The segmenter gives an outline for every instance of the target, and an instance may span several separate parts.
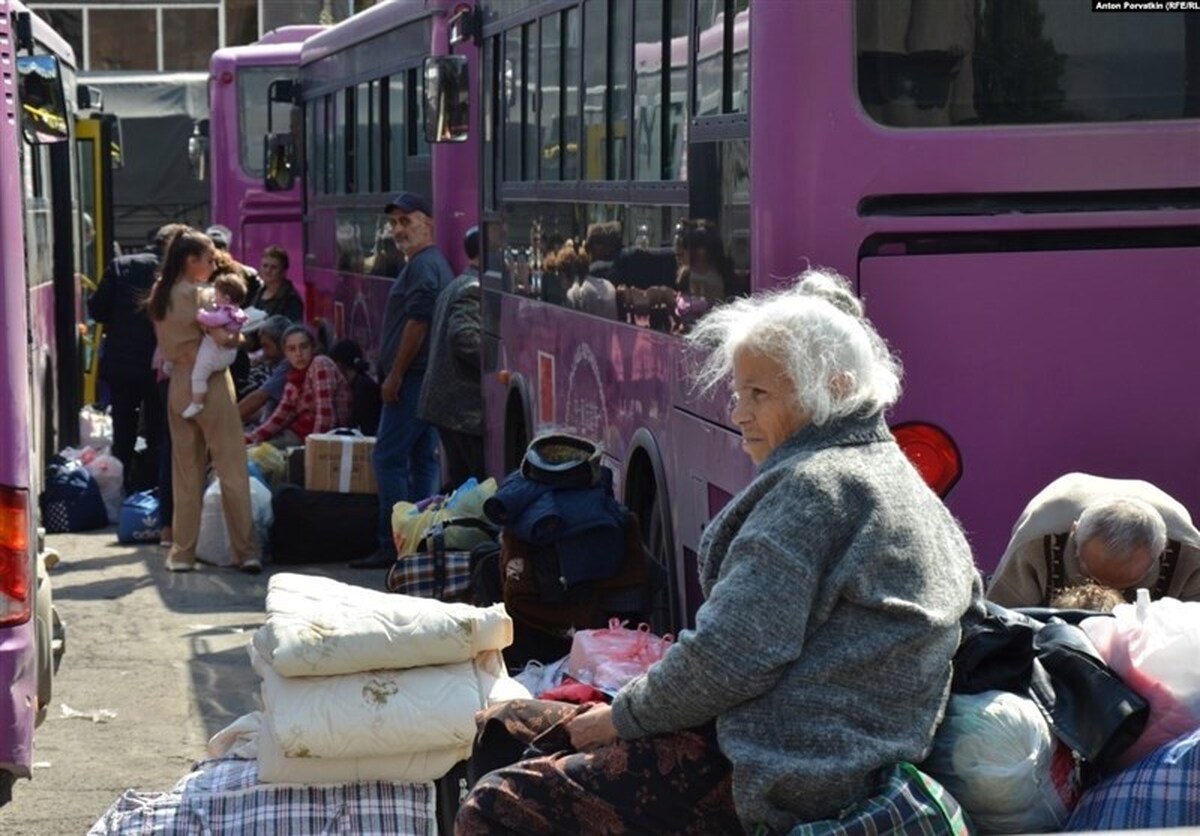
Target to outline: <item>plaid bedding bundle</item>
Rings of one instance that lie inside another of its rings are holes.
[[[257,761],[227,758],[202,762],[169,792],[126,791],[93,826],[87,836],[130,836],[151,833],[167,836],[213,836],[236,833],[258,836],[283,836],[287,834],[377,834],[381,836],[436,836],[436,792],[433,784],[400,784],[373,782],[320,786],[258,784]]]

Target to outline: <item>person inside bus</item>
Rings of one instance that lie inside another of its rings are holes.
[[[440,438],[452,490],[473,476],[482,481],[485,477],[483,404],[481,382],[481,304],[479,270],[480,237],[478,227],[470,227],[464,238],[464,251],[468,260],[467,268],[439,294],[430,327],[428,364],[418,405],[418,417],[435,427]]]
[[[126,493],[150,486],[139,478],[135,464],[135,452],[139,423],[145,426],[148,461],[157,463],[166,430],[164,407],[152,363],[156,342],[154,327],[145,309],[145,300],[154,284],[165,247],[174,235],[186,227],[169,223],[158,230],[152,244],[142,252],[117,257],[107,265],[98,288],[88,299],[88,310],[91,318],[105,326],[98,376],[107,385],[112,408],[113,426],[112,454],[122,463]]]
[[[169,571],[190,571],[194,568],[207,462],[210,458],[222,486],[222,502],[235,565],[252,574],[262,570],[252,522],[247,461],[231,376],[223,369],[217,382],[210,379],[203,410],[194,420],[183,419],[182,412],[190,401],[191,373],[204,333],[195,316],[210,301],[212,289],[206,285],[213,272],[215,248],[209,238],[195,229],[185,229],[173,237],[165,255],[160,277],[153,287],[147,305],[162,357],[171,364],[167,410],[172,442],[173,542],[166,561]],[[227,333],[215,336],[226,347],[234,347],[243,339],[240,334]]]
[[[1138,588],[1148,588],[1154,600],[1166,596],[1186,601],[1200,600],[1200,535],[1186,507],[1158,487],[1142,480],[1106,478],[1084,473],[1069,473],[1053,481],[1030,500],[1014,527],[1010,541],[989,586],[986,597],[1006,607],[1044,606],[1062,589],[1090,580],[1119,591],[1132,601]]]
[[[699,321],[689,337],[703,360],[697,375],[700,392],[732,389],[731,419],[758,474],[706,527],[700,544],[699,577],[705,599],[695,616],[695,628],[683,631],[657,664],[622,688],[611,705],[513,701],[483,711],[478,722],[544,754],[489,772],[475,785],[457,815],[456,834],[607,832],[787,833],[802,823],[834,818],[853,805],[867,803],[898,782],[920,793],[901,764],[919,762],[928,752],[948,698],[954,657],[963,628],[983,617],[981,585],[967,541],[951,513],[921,479],[889,431],[883,415],[900,395],[899,365],[868,320],[845,279],[831,272],[808,271],[791,287],[733,301]]]
[[[260,268],[260,275],[263,285],[258,294],[251,298],[251,306],[264,310],[268,316],[283,315],[294,323],[304,322],[304,303],[288,276],[289,259],[286,250],[277,246],[268,246],[263,253]]]
[[[344,339],[334,344],[329,353],[330,358],[335,362],[349,386],[351,402],[351,416],[349,426],[357,429],[367,436],[375,436],[378,428],[382,404],[379,385],[369,373],[369,365],[364,359],[360,345],[352,339]]]
[[[426,197],[408,191],[396,195],[385,207],[397,245],[408,260],[391,286],[384,311],[379,366],[383,406],[373,456],[380,501],[378,528],[379,549],[370,556],[349,562],[355,568],[385,568],[394,564],[396,553],[391,524],[392,509],[398,501],[418,501],[434,493],[440,480],[435,429],[418,417],[417,410],[428,359],[428,333],[439,293],[455,278],[451,267],[436,245],[432,205]]]
[[[622,243],[621,224],[615,220],[593,224],[588,227],[584,247],[589,260],[588,274],[573,285],[567,295],[570,306],[591,314],[614,320],[618,318],[615,287],[610,277],[613,270],[613,262],[621,251]]]
[[[290,366],[285,358],[282,345],[283,334],[291,327],[292,322],[282,315],[275,315],[267,318],[254,332],[261,346],[258,362],[252,364],[246,393],[238,402],[239,415],[244,424],[256,424],[272,412],[282,397]]]
[[[246,444],[266,442],[281,449],[304,445],[307,435],[325,433],[347,425],[351,417],[349,386],[335,362],[328,357],[315,352],[315,340],[306,326],[296,324],[287,329],[283,337],[283,350],[290,368],[281,400],[265,422],[245,435]]]

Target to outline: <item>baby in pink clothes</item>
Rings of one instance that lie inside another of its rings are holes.
[[[222,273],[213,280],[214,299],[212,305],[199,309],[196,320],[205,330],[191,374],[191,403],[180,413],[184,419],[192,419],[203,411],[209,378],[214,374],[228,368],[236,358],[237,348],[224,348],[214,339],[213,332],[218,330],[234,334],[240,333],[251,317],[239,307],[246,297],[246,285],[240,276],[229,273]]]

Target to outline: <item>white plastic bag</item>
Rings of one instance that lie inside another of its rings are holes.
[[[80,442],[81,446],[89,446],[99,450],[111,447],[113,435],[112,419],[110,415],[91,406],[84,406],[79,412]]]
[[[1073,779],[1073,762],[1070,751],[1053,739],[1049,726],[1032,699],[999,690],[972,695],[952,694],[931,752],[921,768],[943,785],[962,806],[981,833],[1023,833],[1061,830],[1078,798],[1078,788]]]
[[[219,566],[228,566],[235,563],[225,519],[219,480],[214,480],[204,492],[200,526],[196,548],[197,559]],[[273,514],[270,491],[258,479],[249,478],[253,524],[260,548],[264,547],[273,521]]]
[[[1126,683],[1150,704],[1150,716],[1144,732],[1133,745],[1117,759],[1116,766],[1125,768],[1178,737],[1200,727],[1200,615],[1200,602],[1182,602],[1171,597],[1151,602],[1149,590],[1139,588],[1137,603],[1116,606],[1111,617],[1086,618],[1081,625],[1103,659]]]
[[[123,465],[116,457],[106,453],[100,453],[86,461],[85,467],[97,482],[110,524],[116,524],[119,520],[121,506],[124,498],[123,479]]]

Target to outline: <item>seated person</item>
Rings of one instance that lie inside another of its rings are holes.
[[[247,444],[267,442],[282,449],[303,445],[307,436],[316,433],[326,433],[336,428],[346,426],[350,418],[350,398],[348,385],[334,362],[326,356],[314,356],[314,339],[303,325],[293,325],[284,333],[283,348],[290,368],[282,398],[268,419],[260,426],[245,435]]]
[[[851,805],[878,796],[899,762],[918,762],[928,752],[949,695],[951,665],[963,626],[983,617],[981,591],[968,543],[953,517],[907,461],[883,419],[900,394],[898,366],[841,277],[812,270],[793,288],[721,306],[697,324],[690,339],[708,351],[697,379],[708,393],[727,379],[734,394],[731,417],[758,475],[708,525],[700,546],[700,581],[705,598],[694,620],[654,667],[622,688],[613,703],[588,706],[517,700],[481,712],[481,728],[502,728],[519,744],[541,731],[536,751],[547,753],[490,771],[478,782],[457,814],[458,836],[500,833],[727,833],[754,832],[787,833],[801,823],[832,818]],[[476,764],[493,764],[480,744]]]
[[[349,385],[351,397],[351,418],[348,426],[360,430],[364,435],[372,436],[376,435],[380,418],[382,405],[380,386],[369,374],[369,366],[363,358],[361,348],[355,340],[345,339],[335,343],[330,352],[330,357],[337,365]]]
[[[1045,606],[1061,589],[1090,580],[1119,591],[1130,601],[1138,587],[1150,588],[1153,599],[1167,596],[1183,600],[1200,600],[1200,535],[1186,508],[1159,488],[1141,480],[1110,479],[1082,473],[1070,473],[1052,482],[1031,500],[1016,523],[1012,536],[987,591],[987,598],[1006,607]]]
[[[621,251],[621,225],[616,220],[589,225],[584,247],[589,262],[587,273],[579,278],[567,293],[568,302],[571,307],[615,321],[618,317],[615,286],[610,279],[613,269],[613,261]]]
[[[282,398],[290,367],[283,353],[282,343],[283,335],[293,324],[283,315],[275,315],[267,318],[254,333],[261,346],[260,361],[252,365],[249,375],[248,391],[238,402],[239,413],[243,424],[255,424],[271,412]]]

